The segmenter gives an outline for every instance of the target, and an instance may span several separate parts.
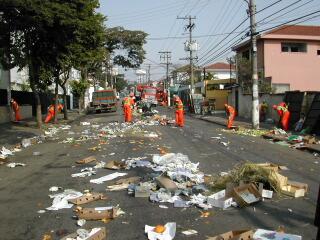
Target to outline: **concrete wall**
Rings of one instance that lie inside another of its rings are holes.
[[[283,101],[284,95],[285,94],[262,94],[259,99],[259,103],[262,103],[264,100],[268,104],[269,108],[268,106],[267,118],[271,118],[276,121],[278,121],[278,117],[276,112],[272,108],[273,105],[277,105],[279,103]],[[238,112],[238,116],[249,119],[251,119],[252,113],[252,96],[250,95],[243,95],[240,88],[239,89],[239,98],[238,102],[239,106]],[[235,91],[232,91],[232,94],[229,94],[228,101],[228,102],[234,106],[234,102],[235,96],[234,98]]]
[[[290,83],[290,90],[292,91],[296,90],[305,91],[320,91],[320,56],[316,53],[320,48],[320,41],[289,40],[271,39],[266,39],[264,42],[264,57],[265,73],[265,77],[272,77],[272,83]],[[298,42],[307,43],[307,52],[281,52],[281,42]]]
[[[10,122],[9,114],[9,110],[7,106],[0,106],[0,124],[6,123]],[[32,118],[32,106],[28,105],[22,105],[24,106],[20,106],[20,111],[22,119]]]

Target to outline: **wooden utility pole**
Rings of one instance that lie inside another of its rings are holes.
[[[160,64],[165,64],[166,66],[166,81],[164,83],[164,89],[167,89],[169,85],[169,66],[173,63],[169,62],[171,61],[171,52],[169,51],[162,51],[158,53],[160,54],[160,60],[162,63]]]

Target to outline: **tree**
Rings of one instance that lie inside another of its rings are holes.
[[[124,89],[128,86],[128,82],[125,80],[123,75],[118,75],[117,77],[116,75],[116,80],[115,87],[118,92],[122,91]]]
[[[114,64],[121,66],[125,68],[138,68],[142,63],[145,57],[145,51],[142,46],[146,43],[146,39],[147,35],[144,31],[136,31],[126,30],[121,27],[116,27],[114,28],[106,29],[106,48],[109,54],[114,54],[113,61]]]
[[[90,85],[89,82],[84,79],[80,79],[80,81],[76,81],[76,80],[70,82],[71,92],[72,92],[74,96],[79,98],[79,113],[80,113],[83,106],[83,101],[86,90]]]

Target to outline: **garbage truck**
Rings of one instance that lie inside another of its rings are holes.
[[[97,113],[99,113],[103,111],[116,112],[117,110],[117,99],[116,90],[112,89],[105,89],[107,90],[102,90],[96,91],[92,93],[92,100],[90,108]]]

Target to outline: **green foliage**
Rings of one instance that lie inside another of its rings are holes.
[[[136,68],[140,66],[144,59],[145,53],[143,46],[146,42],[147,33],[140,31],[136,31],[126,30],[121,27],[111,28],[106,30],[106,48],[109,53],[115,54],[113,60],[114,64],[119,65],[126,68]],[[119,50],[123,50],[120,53]]]
[[[116,78],[116,80],[115,87],[118,92],[122,91],[122,90],[128,86],[128,82],[125,80],[123,75],[121,76],[122,75],[118,75]]]
[[[84,80],[79,80],[81,81],[72,81],[70,82],[71,92],[73,93],[75,97],[83,97],[85,94],[86,89],[90,86],[89,82],[88,82]]]
[[[206,74],[206,78],[204,79],[208,80],[212,80],[216,79],[216,74],[213,72],[209,72]]]

